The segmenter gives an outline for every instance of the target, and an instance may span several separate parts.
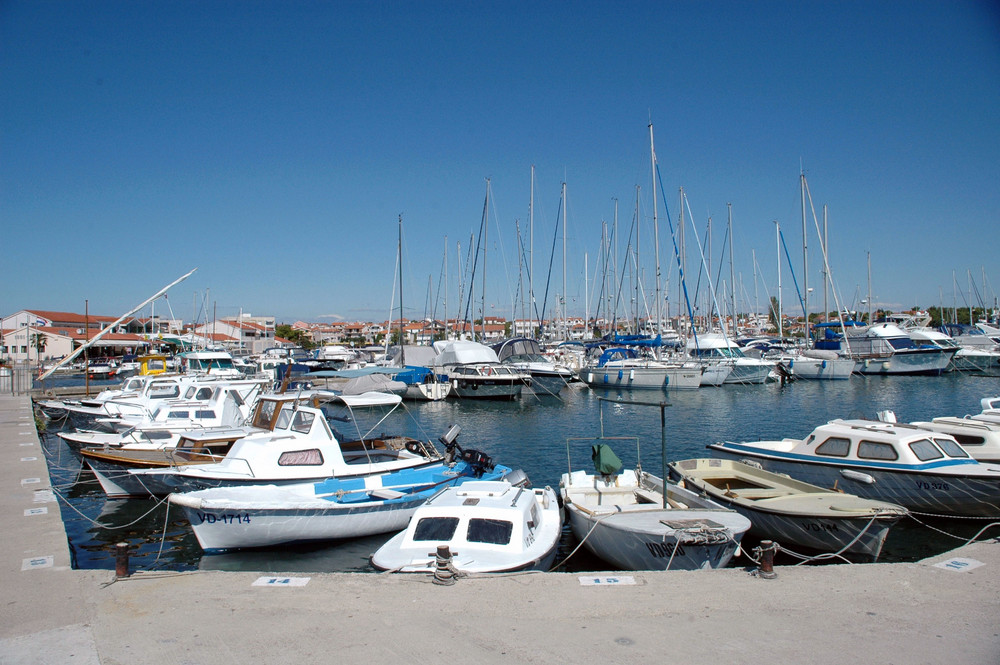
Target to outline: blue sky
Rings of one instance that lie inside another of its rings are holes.
[[[403,218],[404,304],[407,316],[443,315],[444,254],[448,250],[448,314],[455,317],[469,240],[479,234],[488,177],[491,191],[486,259],[486,312],[507,315],[518,300],[517,221],[526,246],[531,166],[535,167],[534,260],[536,299],[543,298],[563,181],[567,189],[567,293],[570,313],[581,314],[599,276],[602,221],[612,223],[617,198],[621,263],[639,192],[640,266],[650,299],[655,281],[648,123],[652,121],[669,214],[676,226],[680,186],[688,197],[688,277],[697,280],[698,245],[712,217],[713,280],[721,259],[728,204],[732,203],[735,268],[743,310],[777,292],[774,219],[781,223],[799,282],[803,280],[799,170],[804,168],[818,213],[828,205],[831,271],[847,305],[867,294],[867,255],[870,251],[873,300],[891,309],[954,303],[953,273],[966,302],[969,272],[990,301],[1000,286],[996,260],[1000,205],[1000,8],[993,2],[631,2],[627,3],[415,2],[0,2],[0,202],[4,255],[0,265],[0,315],[27,308],[83,312],[118,315],[194,267],[199,271],[169,293],[174,316],[193,319],[196,309],[276,315],[278,321],[386,319],[393,298],[398,216]],[[662,199],[658,204],[663,280],[672,313],[677,309],[677,277]],[[562,236],[558,237],[546,314],[562,289]],[[810,285],[818,302],[821,258],[810,218]],[[782,297],[788,308],[796,296],[785,265]],[[474,281],[477,301],[482,291],[482,263]]]

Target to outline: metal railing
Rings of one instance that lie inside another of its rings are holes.
[[[0,394],[9,395],[22,395],[27,394],[31,391],[33,383],[33,374],[29,365],[25,364],[14,364],[0,367]]]

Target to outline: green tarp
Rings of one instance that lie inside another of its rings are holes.
[[[597,473],[601,475],[613,475],[622,469],[622,462],[609,446],[605,444],[597,444],[592,446],[592,459]]]

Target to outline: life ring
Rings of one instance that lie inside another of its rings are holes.
[[[492,367],[489,367],[485,368],[484,373],[485,375],[490,376],[493,374],[493,369]]]

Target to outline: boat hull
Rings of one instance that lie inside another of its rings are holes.
[[[293,508],[242,506],[218,506],[194,500],[190,501],[183,495],[171,495],[170,502],[182,508],[202,548],[207,552],[272,546],[291,543],[339,540],[386,533],[404,528],[416,509],[426,500],[427,496],[415,495],[410,500],[399,502],[371,502],[361,505],[309,505]]]
[[[603,368],[584,368],[580,373],[581,380],[593,388],[611,388],[665,390],[687,390],[700,388],[702,377],[701,367],[624,367],[620,368],[607,367]]]
[[[951,516],[1000,517],[1000,471],[964,475],[936,472],[932,467],[924,471],[853,464],[805,461],[751,446],[726,442],[708,446],[724,458],[758,464],[765,470],[790,476],[804,482],[826,488],[835,488],[862,497],[891,502],[902,506],[912,511],[930,515]]]
[[[787,368],[795,378],[815,380],[847,380],[854,372],[857,364],[854,360],[847,358],[825,359],[801,356],[792,358],[782,359],[781,363]]]
[[[451,379],[451,396],[464,399],[479,399],[512,400],[517,399],[521,395],[524,384],[523,380],[519,378],[493,378],[471,376]]]
[[[565,505],[566,517],[574,534],[590,552],[618,568],[626,570],[692,570],[722,568],[729,564],[739,545],[739,540],[732,538],[713,543],[684,542],[683,538],[671,537],[659,519],[686,520],[696,521],[705,518],[704,512],[694,511],[651,511],[643,513],[590,514],[571,502]]]
[[[247,485],[169,495],[169,501],[183,509],[202,548],[208,552],[234,549],[268,547],[292,543],[340,540],[396,531],[404,528],[416,509],[441,489],[477,479],[499,479],[511,470],[507,467],[499,466],[477,478],[468,466],[452,468],[442,463],[436,463],[429,468],[382,475],[372,487],[367,487],[368,481],[361,478],[362,487],[357,487],[358,480],[331,478],[318,483],[304,482],[284,486],[266,485]],[[393,486],[402,491],[389,490]]]
[[[885,374],[896,375],[926,375],[937,376],[946,371],[957,349],[947,351],[936,349],[918,349],[897,351],[888,356],[871,358],[858,357],[857,371],[862,374],[871,375]]]

